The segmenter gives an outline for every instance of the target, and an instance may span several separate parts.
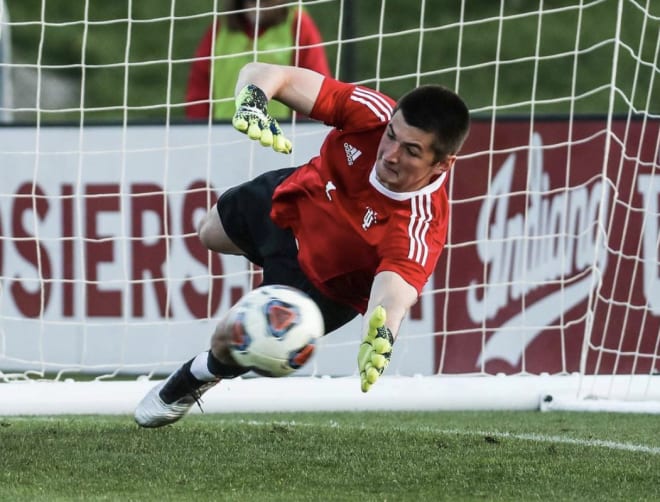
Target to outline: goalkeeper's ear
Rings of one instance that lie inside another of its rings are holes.
[[[446,172],[450,171],[455,164],[457,157],[456,155],[449,155],[442,160],[436,162],[433,168],[433,174],[440,175]]]

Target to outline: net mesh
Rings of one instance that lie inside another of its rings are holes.
[[[625,385],[628,395],[646,395],[660,358],[660,11],[654,2],[629,0],[528,2],[441,2],[313,0],[286,3],[309,14],[317,25],[335,77],[376,88],[396,98],[413,86],[433,82],[455,89],[469,104],[473,117],[472,131],[448,184],[452,210],[448,243],[434,275],[405,323],[388,372],[404,375],[573,374],[611,377],[603,389],[585,380],[583,394],[607,394],[619,375],[648,376],[640,386]],[[0,369],[6,379],[44,377],[59,379],[73,373],[106,378],[119,375],[164,374],[207,346],[214,320],[260,279],[244,259],[207,254],[196,238],[196,224],[224,189],[269,169],[300,164],[317,152],[327,129],[304,120],[282,121],[296,148],[289,159],[253,146],[222,121],[186,119],[186,86],[203,32],[235,11],[220,1],[136,2],[5,0],[0,9]],[[302,374],[354,375],[360,324],[356,321],[326,339]],[[263,56],[253,43],[245,52],[256,60]]]

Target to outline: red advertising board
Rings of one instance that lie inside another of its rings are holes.
[[[452,216],[448,244],[435,273],[436,370],[445,373],[557,373],[584,370],[588,373],[649,373],[660,370],[660,193],[660,122],[614,120],[610,129],[606,120],[545,120],[532,123],[527,119],[520,121],[474,121],[469,139],[455,168],[451,182]]]
[[[474,121],[470,137],[449,179],[452,210],[448,242],[432,280],[405,325],[390,371],[401,374],[550,372],[647,373],[660,370],[660,225],[659,122],[615,120],[611,127],[606,120],[524,120]],[[78,127],[46,128],[37,132],[27,128],[6,128],[0,138],[0,166],[10,166],[0,172],[0,309],[1,367],[23,369],[42,366],[122,367],[138,373],[177,364],[208,344],[210,324],[258,280],[241,257],[219,256],[203,249],[196,235],[197,222],[222,190],[251,176],[242,166],[274,167],[273,152],[241,141],[239,149],[231,126],[212,127],[212,140],[200,142],[200,128],[187,125],[165,129],[156,125],[131,127],[129,135],[112,126],[85,129],[83,143]],[[333,335],[310,369],[318,374],[347,375],[355,371],[355,343],[360,321]],[[309,123],[297,150],[298,160],[314,156],[327,130]]]

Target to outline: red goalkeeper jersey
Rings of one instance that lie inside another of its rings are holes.
[[[271,217],[278,226],[292,229],[299,247],[298,258],[302,270],[319,290],[332,299],[350,305],[361,313],[365,313],[374,276],[381,271],[394,271],[420,292],[434,269],[445,242],[449,212],[449,204],[444,186],[446,173],[420,191],[400,193],[390,191],[377,180],[374,168],[380,139],[392,115],[395,102],[390,98],[374,90],[326,78],[310,116],[334,127],[325,139],[318,156],[299,168],[279,186],[274,193]]]

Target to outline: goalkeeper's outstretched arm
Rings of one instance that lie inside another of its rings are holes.
[[[235,88],[235,97],[239,94],[244,87],[251,84],[261,89],[269,100],[275,99],[283,103],[292,109],[304,115],[309,115],[317,98],[323,82],[324,76],[309,69],[289,66],[284,66],[255,62],[244,65],[239,74]]]
[[[309,115],[319,94],[324,76],[308,69],[259,63],[246,64],[241,70],[236,83],[235,96],[236,110],[232,119],[232,125],[239,131],[247,134],[250,139],[257,140],[264,146],[271,146],[277,152],[286,154],[291,153],[293,145],[285,136],[277,120],[268,113],[268,103],[273,97],[298,112]]]
[[[364,337],[360,346],[358,357],[358,364],[361,380],[361,390],[366,393],[383,372],[389,363],[391,357],[393,344],[398,334],[400,326],[407,312],[417,299],[418,295],[416,289],[405,281],[399,274],[393,272],[385,271],[376,275],[372,287],[367,311],[364,317],[363,330]]]

